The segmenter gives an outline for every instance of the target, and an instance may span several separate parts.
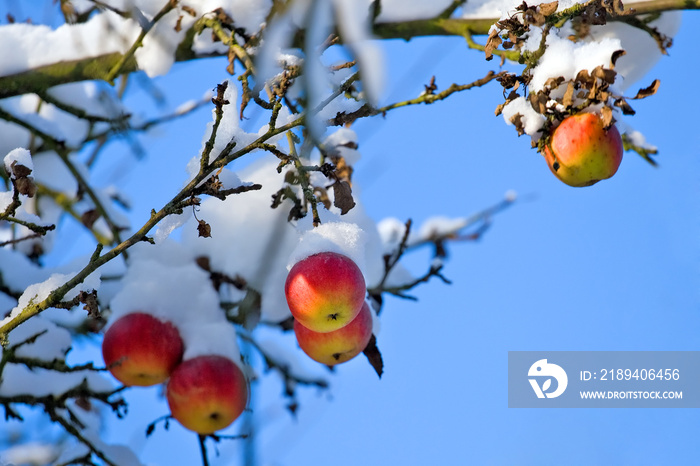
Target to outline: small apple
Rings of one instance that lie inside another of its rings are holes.
[[[294,321],[294,331],[299,345],[306,354],[316,361],[330,366],[348,361],[356,356],[365,349],[371,337],[373,324],[371,312],[368,305],[364,303],[360,312],[352,321],[345,326],[335,331],[323,333],[315,332],[305,327],[298,321]]]
[[[181,363],[171,375],[166,388],[166,397],[172,416],[186,428],[200,434],[211,434],[228,426],[241,415],[247,404],[248,394],[247,382],[241,368],[229,359],[218,355],[205,355],[192,358]]]
[[[346,256],[330,252],[322,252],[308,257],[296,263],[289,272],[285,285],[285,295],[291,312],[295,319],[308,328],[317,332],[331,332],[346,325],[357,316],[364,302],[366,287],[363,274],[354,262]]]
[[[183,342],[177,329],[172,323],[160,320],[152,315],[140,312],[134,312],[121,317],[107,329],[102,344],[102,352],[105,363],[114,377],[127,386],[150,386],[164,382],[182,359],[184,348]]]
[[[602,119],[594,113],[581,113],[565,118],[554,131],[548,145],[544,146],[543,154],[551,171],[565,184],[576,187],[590,186],[601,180],[612,177],[617,171],[622,159],[623,151],[623,143],[619,132],[614,125],[606,129]]]

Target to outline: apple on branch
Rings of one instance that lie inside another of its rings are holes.
[[[225,428],[235,421],[245,409],[248,398],[248,387],[246,379],[240,367],[228,358],[217,355],[204,355],[189,359],[180,364],[171,375],[166,388],[166,397],[172,416],[186,428],[203,435],[210,434]]]
[[[118,319],[106,331],[102,345],[102,353],[106,365],[114,377],[127,386],[150,386],[164,382],[182,359],[184,346],[178,330],[172,323],[160,320],[152,315],[141,312],[133,312]]]
[[[298,262],[291,268],[285,283],[285,295],[291,312],[295,319],[307,328],[316,332],[330,332],[345,326],[356,317],[362,308],[366,293],[366,286],[363,274],[354,262],[346,256],[331,252],[322,252],[310,256]]]
[[[365,301],[359,314],[347,325],[337,330],[323,333],[313,331],[305,327],[298,321],[294,321],[294,331],[300,348],[310,357],[318,362],[331,366],[345,362],[355,357],[366,348],[372,335],[373,322],[370,308]]]
[[[552,134],[550,141],[544,146],[543,154],[552,173],[563,182],[568,185],[576,187],[590,186],[601,180],[612,177],[617,171],[622,159],[623,149],[623,143],[619,132],[614,125],[606,128],[603,121],[598,115],[591,113],[581,113],[565,118]]]

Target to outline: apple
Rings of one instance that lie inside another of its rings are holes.
[[[565,184],[576,187],[590,186],[601,180],[612,177],[617,171],[622,159],[623,149],[623,143],[619,132],[614,125],[606,129],[602,119],[594,113],[581,113],[565,118],[554,131],[548,144],[544,147],[543,154],[551,171]]]
[[[295,319],[307,328],[317,332],[330,332],[345,326],[357,316],[363,306],[366,290],[363,274],[354,262],[346,256],[331,252],[322,252],[308,257],[298,262],[291,268],[285,283],[285,295],[291,312]]]
[[[166,388],[166,397],[172,416],[187,429],[202,434],[211,434],[228,426],[241,415],[246,406],[248,398],[248,385],[242,370],[230,359],[217,355],[203,355],[182,362],[171,375]]]
[[[104,361],[109,370],[115,378],[125,385],[130,386],[150,386],[164,382],[182,359],[184,348],[183,342],[177,329],[172,323],[158,319],[152,315],[141,312],[133,312],[118,319],[107,329],[102,344],[102,352]]]
[[[315,361],[331,366],[345,362],[353,358],[365,349],[371,337],[373,324],[371,312],[368,305],[364,303],[360,312],[352,321],[342,328],[331,332],[321,333],[310,330],[295,320],[294,325],[294,331],[299,345],[304,352]]]

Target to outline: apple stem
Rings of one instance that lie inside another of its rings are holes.
[[[197,436],[199,437],[199,441],[202,458],[202,462],[203,466],[209,466],[206,447],[205,443],[206,435],[199,434],[201,435]]]

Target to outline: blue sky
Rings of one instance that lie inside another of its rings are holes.
[[[507,352],[515,350],[697,350],[700,304],[700,182],[700,133],[697,129],[696,107],[700,102],[691,83],[700,69],[694,61],[694,33],[700,26],[698,13],[686,13],[674,46],[639,87],[659,77],[662,86],[656,96],[632,104],[638,114],[627,121],[661,149],[656,170],[635,154],[627,153],[615,178],[584,189],[569,188],[555,179],[528,141],[492,113],[502,98],[497,84],[456,95],[440,103],[397,110],[356,124],[362,160],[356,167],[355,181],[369,214],[377,220],[390,216],[420,222],[433,215],[465,216],[497,202],[509,188],[520,193],[520,201],[494,218],[493,226],[479,242],[452,244],[445,274],[454,283],[450,286],[435,281],[414,291],[419,302],[386,299],[378,341],[385,363],[385,374],[379,381],[362,356],[338,368],[329,393],[302,388],[297,421],[283,413],[279,387],[272,381],[256,393],[255,412],[274,420],[257,440],[257,457],[267,465],[448,464],[695,464],[700,451],[696,437],[700,411],[689,409],[508,409],[507,404]],[[435,74],[439,88],[480,78],[497,63],[485,62],[480,52],[468,51],[459,38],[384,43],[389,77],[387,100],[412,99]],[[159,137],[141,138],[150,155],[123,186],[135,199],[132,217],[135,225],[172,196],[184,179],[184,165],[197,151],[211,111],[207,108],[159,130]],[[111,423],[109,437],[133,444],[151,464],[198,464],[197,438],[175,425],[144,442],[141,425],[167,412],[166,404],[152,405],[157,390],[127,394],[133,402],[128,420]],[[153,81],[165,94],[173,96],[170,106],[198,96],[225,78],[221,59],[176,65],[169,76]],[[221,457],[212,464],[238,464],[237,443],[220,443]],[[430,251],[417,251],[408,263],[417,274],[424,270]],[[156,168],[173,170],[156,186],[146,182]],[[150,103],[136,91],[131,100]],[[106,178],[115,167],[106,165]]]

